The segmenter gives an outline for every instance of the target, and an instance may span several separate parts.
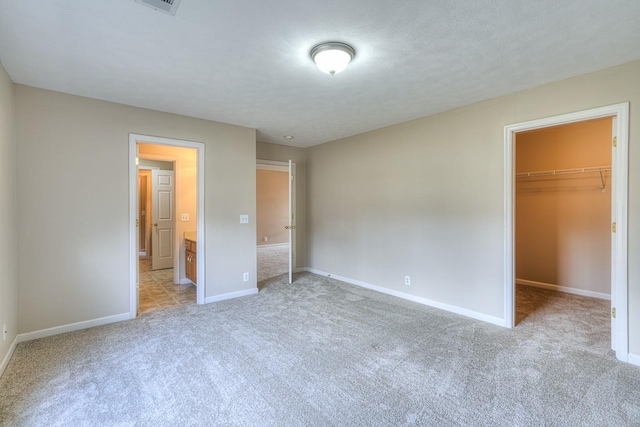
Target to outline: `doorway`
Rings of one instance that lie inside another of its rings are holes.
[[[184,182],[176,181],[175,177],[180,177],[177,171],[182,168],[194,168],[191,163],[195,163],[195,153],[193,149],[138,143],[139,159],[139,182],[146,182],[146,188],[139,186],[139,203],[138,212],[140,235],[144,235],[149,242],[145,242],[147,256],[139,256],[138,315],[146,313],[196,302],[196,288],[194,284],[181,282],[181,278],[184,274],[180,261],[180,254],[174,251],[174,236],[180,236],[180,229],[196,227],[179,223],[175,213],[178,206],[180,212],[187,211],[195,214],[196,199],[191,197],[185,197],[179,191],[186,186],[192,186],[196,179],[182,178]]]
[[[505,327],[515,327],[516,261],[515,249],[516,245],[516,211],[516,173],[526,171],[518,171],[516,151],[516,139],[518,135],[523,135],[527,132],[570,124],[601,119],[607,119],[611,121],[610,157],[611,161],[610,176],[611,207],[610,212],[611,230],[608,242],[610,248],[611,338],[611,347],[616,353],[617,359],[628,361],[627,288],[627,250],[626,246],[627,224],[627,191],[628,103],[624,103],[575,113],[506,126],[505,131]],[[604,172],[600,183],[605,186]],[[553,171],[546,170],[541,172],[548,173]],[[555,176],[552,173],[546,176]]]
[[[295,163],[258,160],[256,164],[256,232],[257,276],[259,290],[265,287],[273,280],[279,280],[280,276],[288,274],[288,283],[292,282],[295,263]]]
[[[153,309],[193,302],[204,303],[206,282],[204,260],[205,245],[204,234],[204,144],[142,135],[130,134],[129,142],[130,154],[130,237],[131,254],[130,265],[131,270],[130,317],[134,318],[151,307],[141,305],[141,291],[148,297],[149,292],[145,285],[152,285],[154,297]],[[144,202],[140,190],[142,181],[147,181],[147,199],[158,191],[157,201],[151,201],[152,209],[141,209],[140,204]],[[151,180],[139,180],[141,170],[151,170]],[[190,277],[198,277],[196,284],[187,277],[187,266],[192,267]],[[146,234],[149,242],[142,245],[139,239]],[[194,242],[187,253],[187,238]],[[144,210],[147,220],[145,225],[141,214]],[[150,231],[141,233],[141,226]],[[141,258],[143,245],[146,250]],[[154,180],[158,186],[154,190]],[[189,260],[194,264],[187,264]]]

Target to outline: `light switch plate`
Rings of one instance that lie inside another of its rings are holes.
[[[247,215],[240,215],[240,223],[243,224],[248,224],[249,222],[249,216]]]
[[[189,215],[188,213],[185,213],[181,214],[181,221],[185,222],[188,221],[189,221]]]

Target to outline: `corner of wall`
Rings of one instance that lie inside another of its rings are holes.
[[[9,350],[5,355],[3,359],[0,363],[0,377],[1,377],[9,363],[15,351],[18,341],[16,336],[13,341],[9,348]]]
[[[3,208],[3,212],[0,218],[0,271],[3,271],[3,278],[0,284],[0,336],[4,335],[2,329],[6,324],[7,330],[7,336],[0,340],[0,358],[3,362],[0,366],[0,375],[4,370],[15,350],[18,325],[18,278],[17,257],[18,249],[17,226],[18,219],[17,206],[16,157],[17,153],[16,122],[16,90],[15,85],[0,62],[0,204]]]

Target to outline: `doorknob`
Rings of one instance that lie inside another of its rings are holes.
[[[157,227],[158,225],[158,223],[154,223],[153,225]]]

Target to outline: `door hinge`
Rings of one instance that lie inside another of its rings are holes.
[[[615,318],[616,318],[616,308],[614,308],[616,307],[612,308],[612,317]]]
[[[136,227],[139,227],[139,221],[140,220],[136,219]]]
[[[615,137],[613,137],[613,147],[617,147],[617,136]]]
[[[291,181],[294,181],[294,176],[292,173],[291,177]]]
[[[617,225],[616,222],[613,222],[612,225],[612,232],[615,233],[616,233],[617,229]]]

